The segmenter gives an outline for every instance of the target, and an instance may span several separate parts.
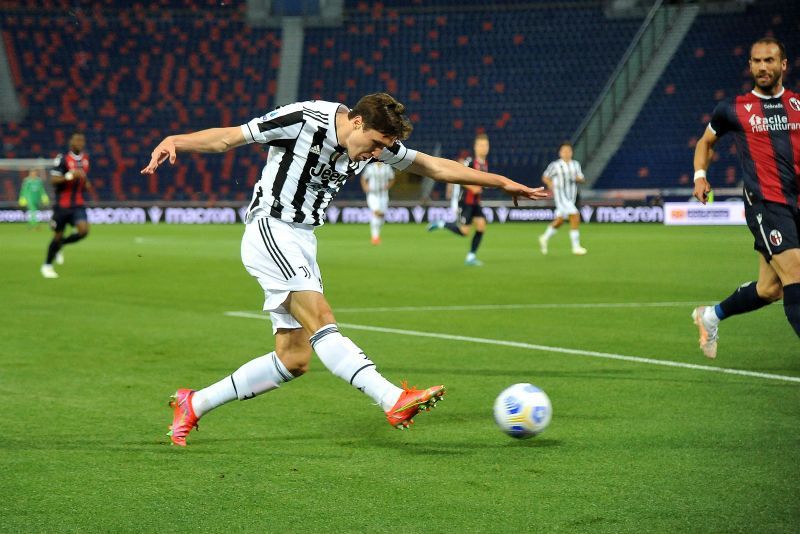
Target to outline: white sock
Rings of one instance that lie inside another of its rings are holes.
[[[386,411],[392,407],[399,398],[402,390],[391,383],[378,373],[373,362],[366,356],[364,352],[349,339],[340,334],[335,324],[330,324],[322,327],[311,337],[311,344],[321,361],[333,374],[346,381],[370,397]]]
[[[214,384],[196,392],[192,399],[192,407],[198,418],[217,407],[235,399],[246,400],[276,388],[282,383],[290,381],[294,378],[274,352],[254,359],[243,365],[233,373]]]
[[[372,238],[375,239],[380,236],[380,230],[382,221],[381,218],[377,217],[373,215],[370,223],[371,233]]]
[[[708,323],[714,326],[718,326],[720,319],[716,313],[716,306],[706,306],[703,315],[704,320]]]
[[[549,240],[557,231],[558,230],[552,227],[553,226],[548,225],[543,236],[544,240]]]
[[[580,235],[579,230],[570,230],[569,234],[572,246],[572,248],[576,248],[580,247],[580,243],[579,236]]]

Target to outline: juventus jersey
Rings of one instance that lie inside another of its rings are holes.
[[[550,162],[543,174],[552,180],[554,201],[564,203],[574,203],[577,198],[577,180],[584,177],[580,165],[575,159],[568,162],[561,159]]]
[[[383,164],[375,163],[367,166],[363,172],[363,176],[366,180],[369,193],[378,194],[388,191],[389,183],[394,177],[394,172],[390,166]]]
[[[256,184],[246,218],[247,224],[258,218],[268,216],[291,222],[319,226],[323,224],[325,209],[346,181],[362,171],[374,158],[358,162],[350,160],[344,148],[337,143],[335,115],[339,109],[348,110],[344,105],[322,101],[304,101],[284,106],[241,126],[246,142],[267,144],[270,148],[260,179]],[[397,141],[393,146],[383,150],[377,160],[401,170],[413,163],[417,153]]]

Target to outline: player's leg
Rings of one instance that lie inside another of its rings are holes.
[[[39,207],[35,199],[30,199],[27,204],[28,225],[29,229],[37,228],[38,226],[37,216]]]
[[[264,290],[265,297],[264,310],[269,311],[275,342],[275,350],[248,362],[232,373],[213,384],[196,392],[189,389],[178,389],[171,404],[174,410],[170,436],[174,444],[186,446],[186,437],[202,416],[217,407],[236,399],[246,400],[275,389],[305,372],[311,357],[311,349],[308,339],[308,335],[286,309],[283,304],[289,296],[291,287],[320,287],[319,274],[307,267],[300,242],[305,237],[314,249],[313,232],[307,231],[304,237],[293,234],[290,225],[275,220],[272,226],[265,220],[247,224],[243,238],[241,249],[242,260],[248,272],[257,279]]]
[[[548,254],[548,244],[551,237],[556,234],[557,230],[564,223],[564,217],[557,206],[555,212],[556,217],[552,223],[547,226],[545,231],[538,239],[542,254]]]
[[[71,244],[79,241],[87,237],[89,232],[89,224],[87,218],[85,209],[81,208],[76,208],[75,211],[73,224],[75,229],[70,235],[63,239],[63,245]]]
[[[46,255],[46,260],[39,270],[44,278],[59,278],[52,265],[63,243],[63,235],[68,219],[68,214],[61,210],[55,209],[53,213],[53,218],[51,222],[54,232],[53,238],[49,244]]]
[[[770,264],[774,269],[781,281],[783,293],[784,309],[787,318],[797,335],[800,336],[800,248],[792,248],[774,255]]]
[[[580,216],[573,204],[571,208],[575,210],[569,213],[570,235],[571,246],[573,254],[579,255],[583,255],[587,252],[585,248],[580,245],[580,234],[579,229]]]
[[[374,246],[380,243],[380,229],[382,225],[383,211],[385,208],[380,204],[382,204],[380,195],[376,193],[367,193],[367,205],[371,212],[370,227],[371,237],[371,241]]]
[[[291,293],[285,305],[289,311],[307,331],[312,333],[310,340],[311,345],[324,365],[335,375],[344,380],[369,396],[386,411],[398,400],[402,390],[389,382],[376,370],[375,365],[360,348],[339,332],[333,313],[323,294],[315,291],[299,291]]]
[[[693,312],[692,316],[698,328],[700,336],[700,346],[706,356],[710,358],[716,358],[718,339],[718,329],[721,321],[730,317],[754,311],[782,298],[783,294],[781,282],[775,270],[767,261],[764,256],[759,255],[759,273],[758,280],[744,283],[740,286],[728,297],[715,305],[698,307]]]
[[[312,347],[325,366],[334,374],[374,400],[384,410],[391,425],[400,428],[405,428],[413,422],[412,418],[422,409],[429,409],[444,395],[444,386],[436,386],[420,391],[413,388],[400,388],[391,383],[378,372],[374,363],[354,342],[340,333],[330,306],[322,293],[314,291],[298,291],[291,294],[285,305],[292,315],[309,331],[313,331],[310,341]]]
[[[486,220],[484,216],[476,213],[472,220],[475,230],[471,244],[470,250],[467,255],[465,261],[467,265],[479,266],[483,264],[481,261],[477,259],[477,251],[481,243],[486,227]]]
[[[380,211],[373,211],[372,214],[370,223],[371,239],[372,244],[376,245],[380,243],[380,234],[381,228],[383,224],[383,220],[384,214]]]
[[[248,400],[277,388],[282,384],[302,375],[307,371],[311,355],[311,349],[307,335],[302,328],[284,329],[278,328],[275,335],[275,350],[267,354],[254,359],[244,364],[235,371],[212,385],[197,391],[192,397],[192,405],[197,419],[217,407],[234,400]]]

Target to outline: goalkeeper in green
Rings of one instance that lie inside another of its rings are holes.
[[[31,169],[28,175],[24,178],[20,192],[19,205],[23,208],[27,208],[29,228],[36,227],[38,223],[37,218],[37,212],[41,204],[45,205],[49,203],[49,198],[47,194],[42,180],[39,175],[37,170]]]

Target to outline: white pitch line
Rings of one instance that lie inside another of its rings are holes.
[[[646,308],[695,306],[703,303],[694,301],[692,302],[654,302],[632,303],[544,303],[510,304],[466,305],[431,306],[370,307],[342,308],[336,308],[335,313],[362,313],[385,312],[413,312],[436,311],[474,311],[497,310],[530,309],[570,309],[619,308],[635,308],[639,307]]]
[[[503,346],[539,351],[576,355],[646,364],[680,368],[719,373],[791,382],[800,384],[800,377],[734,369],[648,358],[601,352],[533,344],[520,342],[437,333],[408,330],[343,323],[337,323],[341,326],[352,329],[401,335],[432,338],[483,344]],[[231,311],[233,312],[224,312],[226,316],[268,320],[268,315],[249,312]]]

